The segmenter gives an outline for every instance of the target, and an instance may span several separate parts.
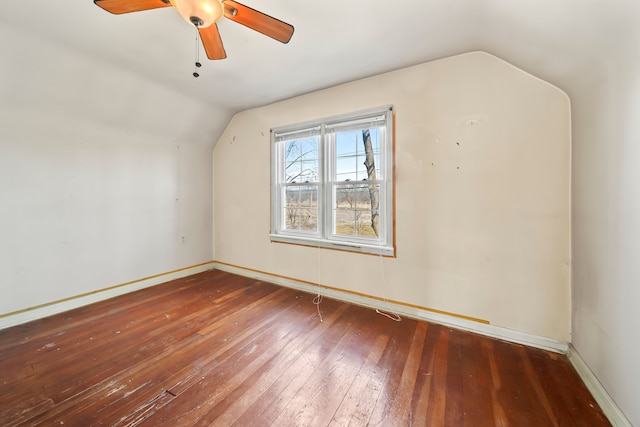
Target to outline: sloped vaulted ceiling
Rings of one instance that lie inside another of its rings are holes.
[[[61,67],[68,78],[68,91],[74,90],[75,82],[91,80],[94,85],[107,84],[112,79],[124,80],[123,75],[91,73],[91,68],[104,69],[107,64],[199,100],[229,113],[268,103],[375,74],[463,52],[483,50],[498,56],[560,87],[571,95],[600,79],[604,67],[613,67],[638,45],[638,2],[619,0],[611,2],[570,0],[566,1],[507,0],[409,1],[358,0],[354,2],[278,0],[245,1],[251,6],[294,25],[296,30],[290,44],[283,45],[228,20],[218,23],[229,58],[222,61],[205,61],[198,80],[192,77],[195,39],[194,32],[172,8],[116,16],[103,11],[90,1],[65,0],[47,1],[24,0],[4,4],[0,24],[4,29],[3,67],[32,81]],[[61,45],[75,53],[83,65],[61,62],[38,39]]]

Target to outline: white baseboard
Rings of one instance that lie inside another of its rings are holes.
[[[105,289],[40,306],[10,314],[0,317],[0,330],[46,317],[80,307],[128,293],[201,272],[215,268],[213,261],[165,273],[115,286]]]
[[[567,356],[581,378],[608,419],[614,427],[632,427],[631,423],[626,417],[588,366],[573,346],[569,345]]]
[[[394,312],[400,315],[441,324],[454,328],[473,332],[499,339],[564,354],[568,351],[568,343],[548,338],[493,325],[478,322],[450,315],[437,313],[405,305],[383,301],[378,299],[331,288],[325,288],[320,285],[315,285],[292,279],[222,263],[214,262],[214,268],[236,274],[312,293],[320,293],[324,296],[359,305],[390,312]]]

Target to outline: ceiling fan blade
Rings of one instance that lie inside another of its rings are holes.
[[[227,57],[217,25],[215,23],[210,26],[206,28],[201,28],[198,30],[208,58],[214,60],[224,59]]]
[[[224,0],[223,4],[225,9],[225,17],[246,26],[267,36],[284,43],[288,43],[292,36],[294,31],[294,27],[284,22],[232,0]]]
[[[114,14],[121,14],[152,9],[158,8],[169,7],[172,5],[168,1],[158,0],[94,0],[94,3],[98,6],[107,11]]]

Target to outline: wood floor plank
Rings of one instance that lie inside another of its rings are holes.
[[[27,370],[32,377],[37,377],[41,387],[52,391],[59,390],[59,394],[51,397],[56,401],[64,401],[66,395],[78,393],[78,389],[73,387],[75,383],[81,390],[88,383],[96,382],[106,368],[103,376],[107,376],[114,365],[110,360],[85,360],[82,364],[72,363],[77,360],[76,354],[83,351],[82,347],[88,346],[92,352],[103,355],[110,354],[114,359],[125,353],[130,361],[132,354],[139,356],[141,343],[152,342],[157,347],[163,344],[163,340],[157,340],[158,335],[164,340],[181,339],[180,335],[168,334],[163,331],[165,324],[170,325],[170,316],[180,316],[180,312],[174,313],[157,304],[144,310],[163,309],[156,316],[146,315],[138,310],[136,319],[121,319],[122,316],[105,313],[100,322],[94,322],[92,318],[87,322],[95,327],[90,328],[74,325],[67,331],[55,330],[55,336],[44,336],[37,341],[35,346],[24,344],[23,350],[33,358],[47,358],[47,364],[33,363],[33,359],[25,358],[12,358],[7,354],[2,355],[3,360],[8,361],[7,368],[9,375],[5,380],[5,387],[10,388],[14,386],[23,391],[28,391],[24,386],[24,381],[28,376],[22,375],[20,367],[10,364],[12,360]],[[64,389],[60,388],[59,376],[65,378]],[[190,317],[203,319],[202,313],[197,312]],[[157,348],[150,348],[150,352],[157,353]],[[61,337],[61,332],[67,332]],[[137,319],[144,319],[143,323]]]
[[[472,427],[487,427],[496,425],[491,394],[487,392],[486,385],[491,384],[491,379],[489,362],[482,350],[481,343],[485,338],[476,335],[459,332],[456,336],[456,340],[459,346],[460,352],[461,375],[463,382],[463,426]]]
[[[217,426],[409,426],[606,426],[610,425],[565,356],[410,319],[395,322],[369,309],[325,298],[320,307],[324,322],[318,316],[312,295],[214,269],[43,319],[0,331],[0,383],[4,387],[0,405],[0,425],[5,426]]]
[[[327,367],[329,373],[320,381],[315,380],[320,376],[312,377],[299,394],[304,394],[306,390],[315,389],[305,404],[303,410],[299,410],[293,422],[297,425],[327,425],[331,423],[338,409],[343,403],[348,391],[353,385],[357,377],[361,374],[362,368],[369,360],[379,359],[378,350],[371,350],[375,345],[378,336],[373,328],[354,325],[352,329],[345,332],[345,338],[332,358],[328,356],[327,360],[333,359],[333,363]],[[374,316],[372,312],[360,308],[361,313],[357,316],[359,320]]]
[[[543,389],[534,369],[529,359],[527,351],[525,347],[519,347],[518,351],[523,368],[523,372],[530,380],[531,385],[540,404],[550,422],[550,426],[556,427],[560,426],[556,417],[552,409],[546,394]]]
[[[344,388],[347,381],[349,386],[351,379],[345,367],[346,363],[351,362],[352,368],[359,369],[363,362],[356,357],[343,363],[343,357],[351,357],[350,351],[362,351],[355,348],[359,343],[354,338],[355,334],[351,333],[356,327],[357,316],[354,310],[347,310],[340,318],[341,328],[333,331],[323,337],[324,351],[330,343],[329,352],[315,353],[308,351],[299,356],[307,360],[309,356],[313,357],[313,369],[303,383],[294,382],[296,388],[290,388],[290,399],[282,407],[275,409],[280,413],[271,423],[275,425],[309,425],[309,419],[318,412],[319,405],[330,405],[322,415],[329,413],[331,418],[337,406],[330,408],[339,403],[332,399],[327,390],[327,385],[335,382],[335,388],[340,389]]]
[[[111,363],[107,375],[104,367],[93,369],[102,373],[100,382],[95,376],[86,381],[94,380],[92,387],[85,387],[78,399],[65,400],[45,416],[37,418],[33,422],[56,423],[66,421],[58,418],[60,413],[75,418],[90,420],[103,414],[95,407],[110,407],[122,399],[127,398],[125,408],[135,404],[140,398],[143,402],[165,391],[163,384],[171,383],[171,367],[167,365],[167,359],[177,354],[180,361],[186,358],[197,359],[198,354],[196,350],[202,348],[200,335],[192,333],[203,327],[201,322],[191,322],[191,316],[199,317],[196,313],[182,318],[184,323],[171,323],[178,328],[174,331],[159,328],[153,329],[143,341],[143,345],[136,349],[130,339],[122,339],[122,346],[117,354],[129,361],[126,371]],[[271,293],[263,297],[268,301],[276,291],[282,293],[280,289],[273,287]],[[228,309],[222,308],[222,315],[226,317]],[[149,347],[145,345],[152,341],[156,342]],[[232,324],[227,322],[227,327],[232,328]],[[91,404],[83,403],[90,399]],[[186,325],[191,327],[191,334],[187,333],[190,329]],[[133,392],[135,397],[130,397]],[[121,404],[119,410],[123,409]]]
[[[463,386],[464,382],[462,366],[463,354],[464,349],[460,341],[460,332],[455,330],[450,330],[448,334],[447,367],[446,383],[445,420],[445,425],[451,425],[462,426],[464,423],[464,401]]]
[[[585,425],[585,419],[589,420],[589,427],[608,426],[609,422],[604,416],[599,407],[593,403],[591,395],[585,385],[579,379],[577,374],[567,359],[558,355],[534,349],[527,349],[527,353],[544,393],[547,398],[559,425]]]
[[[206,417],[209,412],[218,405],[234,390],[249,377],[258,370],[285,345],[289,342],[285,333],[264,333],[251,344],[252,350],[237,352],[236,357],[229,359],[225,364],[224,369],[208,370],[209,374],[203,376],[186,390],[179,394],[170,407],[166,407],[149,419],[153,425],[176,425],[180,423],[187,425],[195,425]],[[194,406],[191,402],[198,401],[200,405]]]
[[[38,396],[33,397],[23,401],[16,401],[13,406],[4,407],[0,413],[0,420],[8,426],[19,425],[27,422],[35,416],[44,412],[54,407],[55,405],[51,399]]]
[[[388,369],[388,373],[383,391],[385,398],[379,398],[376,402],[369,420],[370,425],[389,425],[395,402],[395,396],[400,385],[402,374],[404,370],[404,366],[412,341],[417,323],[409,319],[405,319],[401,322],[395,322],[381,316],[381,319],[387,319],[378,324],[381,330],[391,335],[390,345],[388,345],[380,361],[379,366]]]
[[[411,405],[407,405],[407,402],[411,402],[423,352],[424,343],[427,332],[427,323],[418,323],[413,336],[406,361],[405,361],[400,382],[393,404],[392,412],[388,421],[394,425],[407,425],[411,424]]]
[[[441,328],[438,336],[434,358],[433,369],[431,372],[431,391],[428,405],[429,409],[427,416],[426,425],[445,425],[445,413],[447,399],[449,395],[449,391],[447,387],[448,359],[449,343],[448,345],[449,334],[449,330],[445,328]]]
[[[508,408],[505,412],[510,424],[535,427],[540,425],[551,426],[553,422],[546,413],[536,394],[530,378],[525,371],[524,364],[520,356],[521,346],[498,341],[493,344],[498,364],[498,369],[500,373],[502,387],[498,392],[498,397],[502,403],[503,407]]]
[[[301,342],[299,348],[293,349],[290,354],[291,358],[287,360],[287,368],[275,374],[273,381],[267,380],[266,389],[260,387],[256,392],[260,397],[251,400],[242,413],[242,409],[234,409],[242,414],[231,424],[235,426],[258,425],[271,425],[275,419],[295,396],[297,392],[311,376],[316,368],[322,361],[322,355],[329,353],[335,345],[334,333],[343,333],[333,326],[349,307],[343,304],[339,304],[327,317],[325,313],[323,322],[316,321],[316,326]],[[327,304],[328,300],[323,305],[325,312]]]
[[[483,340],[481,343],[483,354],[486,358],[489,364],[490,377],[491,381],[485,385],[491,396],[493,417],[495,421],[495,426],[504,427],[510,426],[505,412],[505,408],[499,398],[499,393],[502,388],[502,383],[498,367],[498,362],[494,353],[493,342],[492,340]]]
[[[167,353],[173,353],[179,351],[185,352],[193,356],[193,347],[198,346],[197,336],[193,335],[190,340],[185,339],[189,334],[183,335],[189,328],[182,327],[175,331],[171,330],[171,323],[153,329],[143,338],[134,333],[129,337],[129,331],[123,331],[118,350],[106,350],[102,344],[96,347],[101,352],[108,351],[112,358],[127,358],[129,365],[127,372],[121,374],[121,368],[106,360],[100,364],[89,365],[81,368],[73,365],[68,366],[73,373],[64,375],[69,379],[61,393],[52,393],[56,401],[63,402],[67,400],[67,396],[79,393],[86,395],[92,395],[94,401],[99,400],[101,404],[107,405],[134,390],[138,392],[145,390],[153,396],[162,391],[162,378],[157,378],[147,371],[155,372],[158,366],[162,366]],[[183,325],[188,324],[194,318],[203,318],[202,314],[197,312],[182,317]],[[94,410],[86,405],[78,405],[85,409],[77,415]],[[69,414],[71,409],[64,404],[59,407]],[[201,328],[201,323],[191,324],[195,328]],[[86,387],[85,383],[97,385],[93,387]],[[166,369],[160,373],[167,373]],[[54,376],[52,382],[58,377]]]
[[[284,347],[302,332],[293,322],[291,329],[282,327],[281,319],[287,317],[288,312],[284,309],[273,313],[272,319],[261,328],[254,328],[251,339],[238,338],[235,345],[229,347],[217,357],[209,359],[207,364],[202,366],[201,371],[213,373],[199,379],[184,390],[172,389],[173,393],[180,398],[166,411],[161,411],[150,419],[153,425],[175,425],[174,417],[177,408],[180,415],[180,422],[187,423],[191,420],[201,419],[209,414],[213,408],[222,411],[229,403],[226,398],[230,394],[267,363]],[[197,412],[191,411],[188,407],[193,400],[203,401]],[[187,405],[184,410],[178,405]],[[184,416],[186,410],[189,416]]]
[[[123,427],[125,426],[129,427],[139,425],[160,409],[170,404],[175,397],[170,393],[165,391],[159,395],[144,404],[139,406],[131,412],[123,416],[118,420],[113,423],[112,427]]]
[[[370,348],[370,352],[363,366],[357,374],[356,379],[351,385],[340,405],[329,424],[330,427],[345,426],[367,425],[373,405],[366,406],[367,402],[375,404],[375,400],[371,399],[372,388],[379,393],[382,383],[378,378],[379,369],[377,367],[384,350],[387,346],[389,341],[389,336],[380,334],[376,339]],[[366,396],[365,400],[362,396]]]
[[[216,425],[231,425],[235,423],[246,413],[250,415],[253,411],[247,409],[257,402],[265,398],[265,393],[275,385],[276,381],[281,380],[283,372],[298,371],[294,366],[301,356],[313,351],[312,347],[322,331],[326,330],[327,325],[318,321],[313,314],[305,319],[301,319],[287,316],[282,319],[284,322],[295,326],[296,337],[281,348],[279,352],[266,363],[259,372],[255,372],[252,377],[236,388],[233,393],[228,396],[225,403],[209,412],[205,418]],[[330,316],[327,321],[333,321],[334,316]]]
[[[412,407],[412,423],[415,425],[427,425],[427,417],[431,412],[429,404],[433,377],[436,351],[440,348],[435,345],[439,342],[440,332],[443,326],[430,324],[423,349],[423,354],[414,392]]]
[[[214,342],[213,336],[201,335],[200,331],[197,332],[196,338],[193,342],[198,348],[181,348],[170,355],[166,355],[157,363],[163,365],[168,363],[168,359],[176,358],[180,360],[190,359],[192,363],[177,373],[169,375],[162,375],[159,379],[151,372],[139,376],[145,378],[154,377],[154,382],[158,384],[165,384],[166,392],[177,398],[171,402],[176,405],[184,392],[203,381],[203,377],[212,377],[207,372],[215,372],[222,366],[230,366],[228,360],[244,350],[247,346],[257,347],[259,340],[264,338],[265,334],[271,329],[277,328],[279,316],[273,310],[271,316],[259,316],[257,321],[253,315],[237,311],[243,315],[234,316],[232,322],[227,322],[217,330],[225,337]],[[263,302],[265,307],[269,307],[269,304],[276,304],[284,310],[280,312],[286,314],[286,310],[281,304],[286,303],[286,300],[294,300],[295,296],[289,293],[282,293],[277,290]],[[134,403],[130,397],[125,396],[128,406]],[[156,405],[156,410],[160,410],[162,406]],[[148,363],[141,368],[148,369]],[[143,400],[137,404],[147,402]],[[210,350],[215,347],[215,351]]]

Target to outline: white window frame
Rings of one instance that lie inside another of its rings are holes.
[[[394,239],[394,145],[393,110],[391,106],[378,108],[301,123],[271,129],[271,228],[270,237],[271,241],[389,256],[395,256]],[[378,238],[351,236],[335,234],[333,208],[336,204],[334,189],[336,185],[355,182],[334,180],[335,168],[335,129],[358,127],[362,123],[373,121],[377,124],[381,124],[379,165],[375,166],[382,176],[374,182],[380,185],[379,200],[379,223]],[[299,138],[310,135],[319,136],[319,177],[317,182],[307,183],[285,183],[285,143],[295,138]],[[285,228],[284,201],[285,186],[318,186],[318,205],[317,232],[300,230],[290,230]]]

